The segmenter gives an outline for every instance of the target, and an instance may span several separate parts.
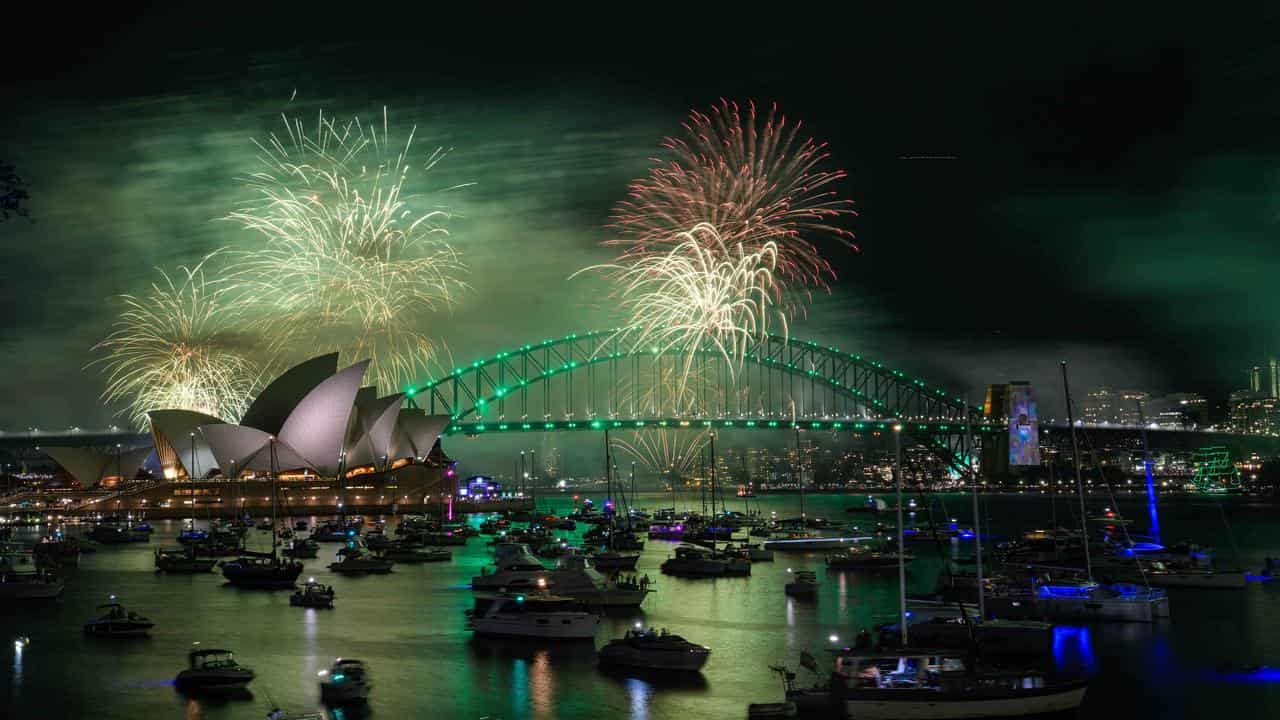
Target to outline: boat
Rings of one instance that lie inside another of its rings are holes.
[[[229,583],[243,587],[273,589],[292,589],[303,569],[302,563],[280,557],[273,553],[255,553],[245,552],[234,560],[220,563],[222,573]]]
[[[247,686],[255,677],[254,670],[237,664],[231,651],[223,649],[201,649],[197,646],[188,653],[188,668],[178,673],[174,681],[178,688],[186,690],[222,690],[241,689]]]
[[[401,545],[397,542],[392,544],[382,552],[382,556],[390,561],[398,563],[446,562],[452,559],[452,554],[449,550],[437,549],[418,549]]]
[[[328,565],[328,569],[333,572],[343,574],[386,574],[392,571],[394,562],[384,557],[368,554],[353,544],[339,550],[337,556],[338,560]]]
[[[337,658],[330,668],[319,672],[320,678],[321,701],[327,705],[342,705],[366,702],[373,686],[368,670],[362,661],[348,658]]]
[[[473,590],[535,590],[545,586],[551,572],[537,560],[530,551],[528,545],[521,543],[501,543],[495,546],[495,558],[494,571],[490,573],[487,567],[483,568],[481,575],[473,577],[471,583]]]
[[[98,605],[97,611],[107,611],[102,615],[84,624],[83,629],[86,635],[98,637],[145,637],[154,625],[150,620],[135,613],[127,611],[120,603],[113,602],[108,604]]]
[[[77,567],[82,549],[82,544],[77,538],[63,536],[60,531],[57,535],[44,537],[32,547],[33,556],[38,564],[60,567]]]
[[[818,585],[815,573],[810,571],[795,571],[794,573],[788,568],[788,573],[792,575],[792,579],[785,585],[785,595],[790,596],[809,598],[816,598],[818,589]]]
[[[282,554],[286,557],[297,559],[312,559],[318,557],[319,543],[309,537],[302,539],[296,539],[291,542],[282,550]]]
[[[194,545],[174,549],[158,548],[155,553],[154,565],[158,571],[172,573],[190,573],[211,572],[217,561],[213,558],[197,557]]]
[[[299,520],[294,523],[294,530],[299,532],[306,531],[309,526],[308,521],[304,520]]]
[[[898,720],[903,718],[961,720],[972,718],[994,718],[1063,713],[1077,710],[1083,701],[1087,687],[1087,680],[1052,682],[1037,670],[1003,670],[980,667],[962,652],[907,649],[891,651],[865,652],[846,648],[836,658],[836,670],[832,676],[832,691],[843,704],[846,716],[863,720]]]
[[[745,542],[733,549],[742,552],[750,562],[770,562],[774,560],[774,551],[766,549],[759,545],[753,545]]]
[[[890,571],[898,568],[898,553],[890,551],[876,551],[864,545],[856,545],[848,548],[842,552],[826,555],[826,563],[829,569],[838,570]],[[914,560],[914,556],[907,554],[902,558],[905,565]]]
[[[293,593],[290,597],[290,605],[308,608],[325,609],[330,609],[334,607],[335,592],[333,588],[316,582],[314,578],[309,578],[307,583]]]
[[[555,570],[549,572],[546,577],[548,587],[557,594],[569,597],[586,607],[597,608],[638,608],[650,592],[647,576],[643,579],[610,579],[593,568],[591,558],[578,555],[567,555],[560,559]]]
[[[663,562],[660,568],[662,573],[679,577],[723,577],[729,569],[729,561],[717,555],[709,549],[690,544],[682,544],[675,549],[673,556]]]
[[[311,534],[309,538],[317,542],[345,542],[349,539],[357,534],[354,530],[350,530],[343,525],[333,521],[329,521],[319,525]]]
[[[640,556],[638,552],[620,552],[613,550],[605,550],[591,554],[593,564],[597,570],[610,572],[617,571],[630,571],[635,569]]]
[[[914,600],[907,600],[907,609],[909,637],[912,645],[918,647],[967,650],[976,646],[983,658],[1044,658],[1052,655],[1055,633],[1052,623],[1033,620],[981,618],[979,607],[960,603],[950,603]],[[879,638],[882,647],[899,647],[902,634],[897,623],[880,626]]]
[[[806,552],[847,549],[862,542],[866,542],[875,538],[864,536],[851,537],[823,536],[807,533],[792,533],[782,537],[772,537],[763,541],[763,549],[781,552]]]
[[[868,495],[863,503],[856,505],[848,506],[845,512],[852,513],[875,513],[888,512],[890,509],[888,505],[884,500]]]
[[[1170,617],[1169,601],[1164,591],[1130,584],[1103,584],[1092,580],[1064,578],[1036,582],[1035,604],[1041,615],[1050,620],[1073,621],[1087,621],[1152,622],[1158,619]]]
[[[66,585],[51,569],[33,567],[30,557],[24,554],[5,552],[0,558],[0,601],[50,600],[60,597]],[[24,565],[23,571],[18,569]]]
[[[135,542],[150,542],[150,533],[134,531],[127,526],[112,524],[98,524],[89,533],[90,539],[102,544],[125,544]]]
[[[278,538],[275,532],[271,532],[271,551],[267,553],[254,553],[246,551],[233,561],[225,561],[220,564],[224,577],[233,585],[244,587],[272,589],[292,589],[303,568],[303,563],[277,555],[276,551]],[[276,464],[276,455],[275,438],[272,436],[267,447],[270,465],[272,511],[271,528],[275,524],[277,512],[276,499],[278,475]],[[260,527],[266,526],[265,520]]]
[[[650,524],[647,534],[648,540],[682,541],[685,530],[685,526],[683,522],[672,520],[667,521],[656,521]]]
[[[582,611],[574,599],[541,593],[522,594],[514,593],[503,593],[493,598],[477,599],[477,608],[467,612],[468,628],[478,635],[530,637],[546,639],[587,640],[593,639],[600,618],[594,614]]]
[[[612,640],[598,651],[599,664],[605,665],[640,668],[655,670],[697,672],[706,664],[711,652],[709,648],[695,644],[678,635],[669,633],[665,628],[659,632],[651,628],[643,630],[638,622],[636,629],[628,631],[623,638]]]
[[[1239,570],[1220,570],[1209,567],[1193,567],[1161,560],[1136,559],[1112,565],[1095,563],[1094,568],[1096,576],[1105,582],[1144,584],[1154,587],[1167,588],[1241,589],[1246,586],[1246,574]]]

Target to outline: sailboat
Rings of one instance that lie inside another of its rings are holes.
[[[977,657],[964,650],[947,651],[915,649],[910,644],[906,596],[902,512],[901,425],[895,425],[895,472],[897,476],[900,634],[901,647],[895,650],[874,650],[860,643],[855,647],[845,647],[837,653],[830,691],[843,704],[846,717],[865,719],[965,720],[971,718],[1014,717],[1072,711],[1082,705],[1088,681],[1053,681],[1034,669],[994,669],[983,666]]]
[[[242,587],[274,589],[292,589],[303,568],[303,564],[294,560],[288,560],[277,554],[277,534],[273,530],[271,553],[258,553],[245,551],[235,560],[221,563],[222,573],[229,583]],[[277,521],[276,495],[278,478],[275,438],[271,437],[269,441],[270,462],[272,487],[272,522],[273,528]]]
[[[1036,605],[1044,618],[1056,620],[1103,620],[1137,622],[1151,622],[1158,618],[1169,617],[1169,601],[1163,590],[1153,589],[1147,585],[1117,584],[1107,585],[1096,581],[1090,552],[1088,523],[1077,436],[1067,374],[1067,365],[1064,360],[1061,364],[1064,391],[1072,440],[1073,460],[1080,505],[1080,519],[1084,542],[1085,576],[1075,578],[1054,578],[1051,570],[1047,577],[1039,575],[1032,580]]]

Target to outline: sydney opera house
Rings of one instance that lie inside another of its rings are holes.
[[[101,503],[102,512],[143,512],[157,516],[183,516],[206,511],[218,515],[265,512],[271,505],[271,474],[278,478],[277,502],[291,513],[376,512],[391,509],[418,509],[451,500],[451,464],[438,442],[449,416],[429,416],[417,408],[403,407],[402,393],[379,397],[375,388],[362,386],[368,360],[339,370],[337,353],[317,357],[293,367],[267,386],[254,400],[237,425],[191,410],[163,409],[148,413],[154,447],[113,454],[82,448],[49,448],[49,454],[86,487],[108,476],[132,478],[145,461],[160,466],[164,480],[115,494]]]

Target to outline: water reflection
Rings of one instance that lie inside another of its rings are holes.
[[[631,712],[631,719],[636,720],[648,720],[648,706],[650,694],[650,687],[643,681],[636,678],[630,678],[626,684]]]
[[[536,652],[530,665],[528,682],[533,708],[537,716],[555,717],[555,678],[552,666],[550,653],[544,649]]]

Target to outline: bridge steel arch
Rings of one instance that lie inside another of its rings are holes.
[[[986,417],[980,407],[968,405],[955,395],[874,360],[809,341],[772,334],[753,339],[739,367],[708,347],[691,355],[678,349],[663,353],[656,348],[637,348],[619,339],[617,330],[602,330],[529,344],[468,364],[406,391],[406,401],[433,414],[449,414],[453,420],[445,433],[629,429],[655,426],[751,429],[794,428],[855,432],[888,429],[887,420],[900,421],[908,433],[939,450],[953,465],[966,448],[966,429],[989,435],[1004,432],[1003,421]],[[687,383],[680,384],[688,362]]]

